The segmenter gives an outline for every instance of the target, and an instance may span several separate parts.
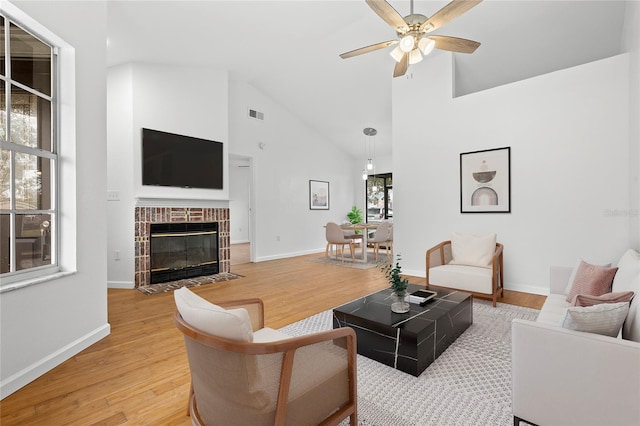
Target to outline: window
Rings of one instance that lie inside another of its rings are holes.
[[[391,173],[369,175],[367,179],[365,191],[366,191],[367,209],[367,222],[372,221],[378,221],[393,218],[393,182]]]
[[[23,28],[4,13],[0,17],[0,203],[0,273],[3,278],[28,273],[35,276],[52,272],[58,266],[56,249],[58,206],[57,192],[58,160],[55,135],[58,129],[56,118],[56,59],[54,47]]]

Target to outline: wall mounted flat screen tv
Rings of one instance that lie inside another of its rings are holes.
[[[142,185],[188,188],[223,189],[223,143],[215,141],[186,136],[142,128]]]

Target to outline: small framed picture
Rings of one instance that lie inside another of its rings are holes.
[[[321,181],[309,180],[309,204],[311,210],[329,210],[329,182]]]
[[[461,213],[510,213],[510,147],[499,148],[465,153],[460,153],[460,207]]]

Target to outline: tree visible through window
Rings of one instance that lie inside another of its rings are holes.
[[[55,101],[54,68],[55,59],[53,47],[22,28],[4,16],[0,16],[0,236],[0,274],[5,275],[28,270],[42,269],[56,265],[56,199],[57,155],[53,136],[55,125],[53,106]]]
[[[372,221],[379,221],[385,219],[389,219],[393,217],[393,181],[391,172],[390,173],[380,174],[369,175],[367,179],[366,186],[367,214],[367,222]]]

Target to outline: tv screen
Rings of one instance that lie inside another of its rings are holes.
[[[143,128],[142,133],[142,185],[163,186],[189,188],[223,189],[223,144],[219,142]]]

